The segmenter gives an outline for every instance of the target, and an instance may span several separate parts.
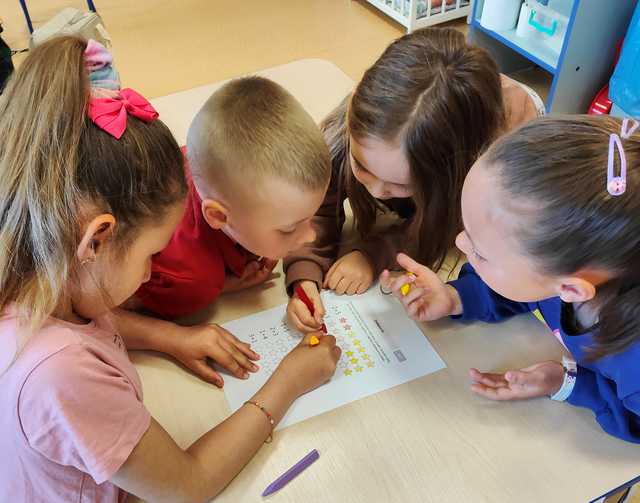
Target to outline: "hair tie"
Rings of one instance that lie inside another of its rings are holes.
[[[626,189],[626,157],[621,139],[629,139],[640,125],[636,120],[624,119],[622,123],[620,134],[614,133],[610,135],[609,144],[607,174],[607,190],[610,195],[615,196],[619,196],[625,193]],[[617,149],[620,160],[620,175],[614,177],[615,151]]]
[[[126,129],[127,113],[146,122],[151,122],[160,116],[147,99],[132,89],[121,89],[118,73],[112,66],[113,58],[110,52],[101,44],[94,40],[90,39],[84,52],[85,66],[89,73],[89,81],[91,86],[88,113],[89,118],[100,128],[115,138],[120,139]]]

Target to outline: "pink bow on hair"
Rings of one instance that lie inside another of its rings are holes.
[[[89,102],[88,116],[97,126],[117,139],[120,139],[126,129],[127,113],[145,122],[150,122],[158,118],[159,114],[145,98],[130,88],[120,90],[118,98],[112,98],[106,97],[96,98],[92,97]]]

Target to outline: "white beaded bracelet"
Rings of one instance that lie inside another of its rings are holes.
[[[575,385],[577,376],[577,363],[573,360],[565,356],[562,359],[562,364],[565,371],[563,382],[559,390],[554,394],[549,397],[555,401],[565,401],[571,394]]]

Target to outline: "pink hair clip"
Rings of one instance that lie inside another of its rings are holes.
[[[610,135],[608,157],[607,180],[607,189],[609,194],[613,196],[623,195],[626,190],[626,157],[622,143],[622,139],[628,139],[638,128],[640,124],[637,120],[624,119],[621,128],[620,136],[615,133]],[[614,147],[617,148],[620,159],[620,176],[614,176]]]

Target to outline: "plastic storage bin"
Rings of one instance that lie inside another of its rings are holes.
[[[497,31],[507,31],[515,28],[517,23],[522,0],[484,0],[484,6],[480,20],[480,24],[487,29]]]

